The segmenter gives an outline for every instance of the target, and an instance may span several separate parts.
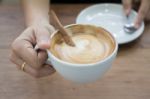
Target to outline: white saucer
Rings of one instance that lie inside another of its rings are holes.
[[[81,24],[91,24],[103,27],[104,28],[114,35],[119,45],[120,44],[124,44],[132,41],[136,39],[143,33],[144,27],[144,22],[142,22],[142,24],[140,28],[134,33],[128,34],[130,33],[125,33],[123,29],[124,24],[127,22],[126,17],[123,11],[123,6],[118,4],[110,4],[106,3],[108,4],[99,4],[91,6],[87,8],[82,11],[81,12],[78,16],[76,20],[76,23]],[[129,17],[130,21],[134,21],[135,17],[137,14],[136,12],[132,10],[130,15]]]

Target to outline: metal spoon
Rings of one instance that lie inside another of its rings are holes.
[[[127,33],[134,33],[137,29],[137,27],[136,29],[133,23],[130,24],[125,24],[124,27],[124,31]]]
[[[127,33],[134,33],[137,29],[134,25],[134,23],[129,20],[129,16],[127,16],[127,22],[124,26],[124,31]]]

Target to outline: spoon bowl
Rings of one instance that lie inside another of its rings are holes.
[[[138,29],[136,28],[135,28],[134,24],[125,24],[124,27],[124,31],[127,33],[133,33]]]

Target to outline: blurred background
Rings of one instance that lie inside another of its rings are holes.
[[[110,2],[117,3],[121,3],[121,0],[51,0],[51,3],[101,3],[99,2],[103,3],[108,2],[106,3]],[[3,4],[18,4],[19,2],[19,0],[0,0]]]
[[[1,2],[1,4],[18,4],[19,2],[19,0],[0,0]]]

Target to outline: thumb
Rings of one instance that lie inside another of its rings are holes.
[[[146,16],[147,13],[149,9],[149,1],[143,0],[139,9],[138,14],[135,21],[135,27],[138,28],[139,28],[142,22]]]
[[[39,28],[37,29],[35,35],[36,33],[35,37],[36,35],[37,46],[41,49],[46,49],[50,48],[50,36],[52,32],[53,31],[50,31],[46,28],[44,27]]]
[[[122,0],[124,11],[126,16],[128,16],[130,14],[132,6],[132,0]]]

